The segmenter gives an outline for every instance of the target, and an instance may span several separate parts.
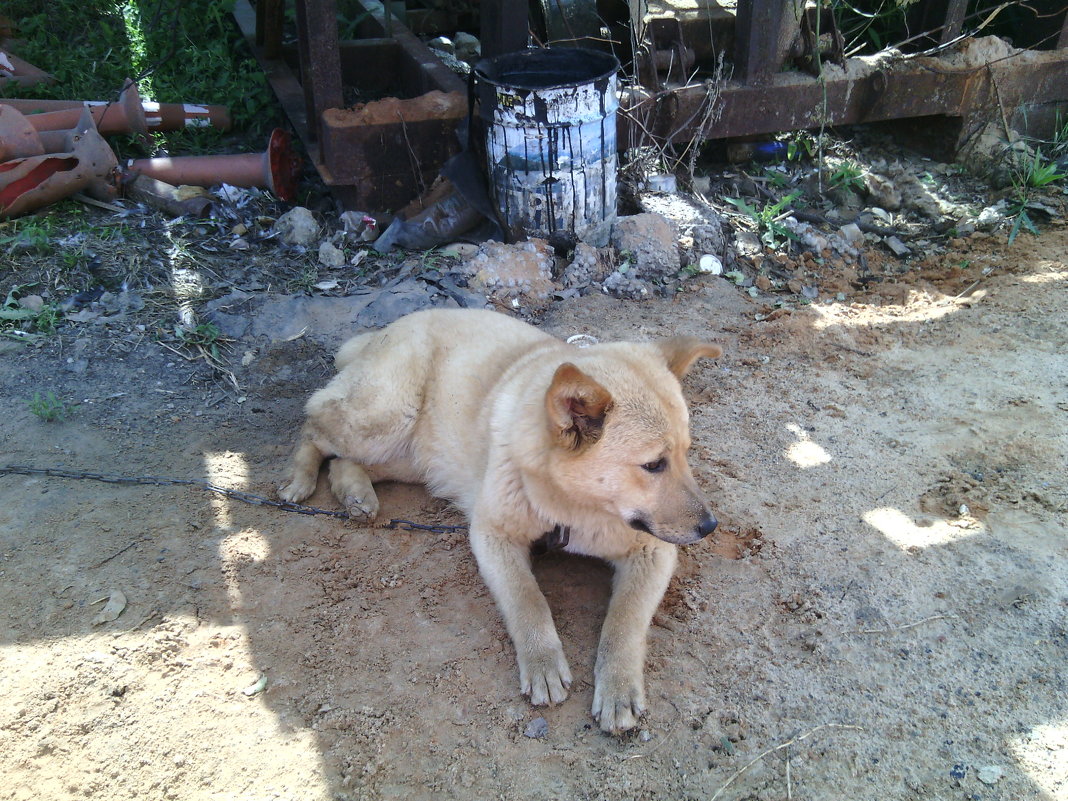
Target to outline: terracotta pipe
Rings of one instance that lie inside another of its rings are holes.
[[[16,158],[40,155],[46,152],[43,144],[36,130],[19,111],[7,104],[0,104],[0,162]]]
[[[2,103],[0,107],[0,162],[11,159],[51,153],[61,153],[69,151],[71,130],[86,130],[82,116],[86,113],[84,109],[72,129],[37,131],[30,122],[29,118],[7,103]]]
[[[55,82],[55,78],[50,74],[21,59],[6,51],[0,50],[0,54],[6,57],[12,67],[11,74],[7,76],[0,75],[0,87],[7,81],[25,87],[40,84],[51,84]]]
[[[61,109],[29,114],[25,117],[38,132],[72,129],[78,125],[84,111],[88,109],[92,116],[98,131],[104,134],[131,133],[138,134],[144,141],[150,141],[145,113],[135,84],[128,80],[117,102],[109,104],[89,106],[78,104]],[[14,108],[20,107],[13,103]]]
[[[83,189],[99,199],[109,199],[116,196],[117,163],[114,155],[103,138],[94,128],[91,117],[86,111],[77,127],[67,132],[67,145],[65,152],[30,156],[0,163],[0,218],[15,217],[54,202]]]
[[[257,187],[270,189],[280,200],[289,201],[295,199],[301,166],[300,158],[293,152],[289,134],[280,129],[274,129],[266,152],[249,154],[175,157],[130,160],[125,167],[125,174],[143,174],[174,185],[188,184],[208,187],[224,183],[243,188]]]
[[[151,132],[180,130],[189,127],[214,127],[223,131],[229,130],[232,124],[229,108],[225,106],[175,103],[157,103],[150,101],[141,101],[146,128]],[[28,115],[37,115],[43,112],[63,111],[88,107],[92,110],[99,130],[103,133],[125,132],[123,128],[112,130],[114,119],[122,126],[124,116],[115,103],[110,104],[106,101],[82,101],[19,99],[5,99],[5,103]]]

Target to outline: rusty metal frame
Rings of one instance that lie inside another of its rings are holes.
[[[874,59],[850,58],[842,69],[826,70],[820,78],[781,68],[799,53],[796,45],[801,27],[794,0],[739,0],[735,25],[735,76],[717,89],[720,108],[714,122],[705,122],[711,88],[702,84],[647,93],[621,110],[619,141],[628,145],[683,142],[696,138],[712,139],[763,135],[830,126],[914,118],[945,118],[950,124],[939,127],[939,135],[954,132],[946,150],[954,152],[987,121],[998,120],[1008,125],[1018,109],[1068,103],[1068,13],[1062,25],[1056,51],[1025,51],[1001,60],[963,67],[936,57],[905,59],[883,65]],[[940,40],[951,42],[962,32],[963,11],[960,0],[950,0]]]
[[[779,73],[759,85],[730,80],[719,91],[720,114],[717,121],[702,129],[702,109],[708,101],[709,88],[699,85],[663,92],[635,101],[622,113],[620,139],[630,145],[689,141],[695,137],[710,139],[761,135],[831,126],[912,118],[941,117],[956,119],[958,132],[947,148],[952,152],[988,120],[1009,120],[1019,107],[1068,102],[1068,49],[1045,51],[1025,51],[1001,61],[973,66],[954,66],[952,62],[934,57],[909,59],[886,66],[860,59],[848,59],[846,71],[838,70],[819,78],[797,72]]]
[[[423,187],[431,185],[442,164],[460,148],[452,132],[466,113],[466,85],[396,18],[387,23],[382,9],[365,9],[367,38],[344,41],[338,39],[335,0],[295,0],[298,41],[295,70],[292,64],[293,55],[280,45],[281,27],[278,19],[263,19],[264,15],[281,16],[281,5],[275,0],[258,0],[254,11],[248,0],[237,0],[234,15],[325,184],[343,206],[372,211],[391,211],[406,205]],[[398,81],[411,101],[385,101],[391,105],[359,115],[347,111],[344,100],[344,75],[361,72],[380,82],[385,76]]]
[[[1000,120],[1008,127],[1019,108],[1050,109],[1068,103],[1068,14],[1060,26],[1057,50],[1024,52],[989,63],[965,65],[935,57],[911,57],[892,61],[858,58],[816,76],[782,68],[803,53],[801,26],[803,0],[738,0],[733,35],[734,76],[716,89],[718,114],[706,115],[711,94],[709,85],[663,87],[663,82],[621,104],[618,140],[621,146],[762,135],[827,126],[915,118],[929,121],[927,132],[937,129],[952,152],[988,121]],[[279,44],[281,0],[258,0],[256,13],[246,0],[238,0],[235,15],[323,178],[345,207],[389,212],[404,205],[433,180],[442,163],[458,148],[451,131],[465,114],[466,86],[395,17],[388,25],[382,10],[371,12],[366,39],[338,42],[335,0],[295,0],[298,26],[299,81]],[[343,113],[342,74],[353,67],[401,75],[412,104],[398,106],[396,121]],[[482,0],[483,55],[509,51],[525,40],[526,3],[518,0]],[[958,38],[963,26],[964,0],[946,0],[944,21],[934,40],[948,43]],[[716,42],[694,43],[694,47],[722,47],[719,31],[710,35]],[[451,96],[449,102],[419,100],[437,92]]]

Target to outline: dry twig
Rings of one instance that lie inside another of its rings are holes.
[[[715,801],[736,780],[758,762],[772,753],[785,749],[806,739],[821,730],[831,728],[847,730],[863,731],[862,727],[848,724],[840,724],[830,723],[817,726],[802,734],[764,751],[734,773],[712,796],[710,801]]]

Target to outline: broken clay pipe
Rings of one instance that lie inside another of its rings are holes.
[[[6,104],[0,104],[0,162],[14,158],[18,158],[45,154],[46,151],[36,130],[21,112]]]
[[[37,131],[26,116],[5,103],[0,105],[0,162],[15,158],[20,158],[51,153],[60,153],[68,150],[71,130]],[[78,128],[83,118],[79,118],[74,128]]]
[[[84,130],[84,116],[87,112],[83,109],[71,129],[38,131],[31,123],[29,118],[7,103],[2,103],[0,107],[0,161],[50,153],[61,153],[67,151],[70,145],[69,140],[72,130]],[[89,123],[93,122],[90,114]]]
[[[91,115],[86,110],[77,127],[67,132],[67,145],[65,152],[37,155],[0,162],[0,218],[12,218],[50,204],[84,189],[95,198],[105,200],[114,198],[117,192],[117,160],[107,143],[94,127]]]
[[[300,158],[293,152],[290,135],[281,129],[274,129],[267,150],[262,153],[139,159],[128,161],[124,171],[126,175],[143,174],[174,185],[188,184],[207,187],[225,183],[237,187],[270,189],[280,200],[289,201],[295,198],[301,167]]]

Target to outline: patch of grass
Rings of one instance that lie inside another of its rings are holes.
[[[39,255],[49,255],[54,249],[53,241],[55,233],[52,221],[48,216],[38,217],[34,215],[9,221],[0,226],[0,250],[9,252],[18,250],[35,253]]]
[[[72,408],[52,391],[43,392],[37,391],[27,404],[31,412],[43,422],[55,422],[65,420]]]
[[[286,288],[289,293],[294,294],[311,294],[314,288],[316,283],[320,280],[318,270],[314,265],[306,264],[301,268],[299,273],[286,282]]]
[[[143,99],[161,102],[182,102],[226,105],[230,108],[236,129],[261,132],[273,126],[273,100],[266,81],[231,16],[234,0],[55,0],[45,4],[35,0],[7,0],[3,13],[17,25],[16,36],[21,42],[18,55],[52,73],[57,78],[55,85],[24,88],[4,87],[13,96],[69,99],[116,100],[126,78],[133,78]],[[191,152],[190,141],[218,139],[220,133],[206,129],[191,129],[166,135],[166,141]],[[125,146],[116,137],[111,143],[119,150]]]

